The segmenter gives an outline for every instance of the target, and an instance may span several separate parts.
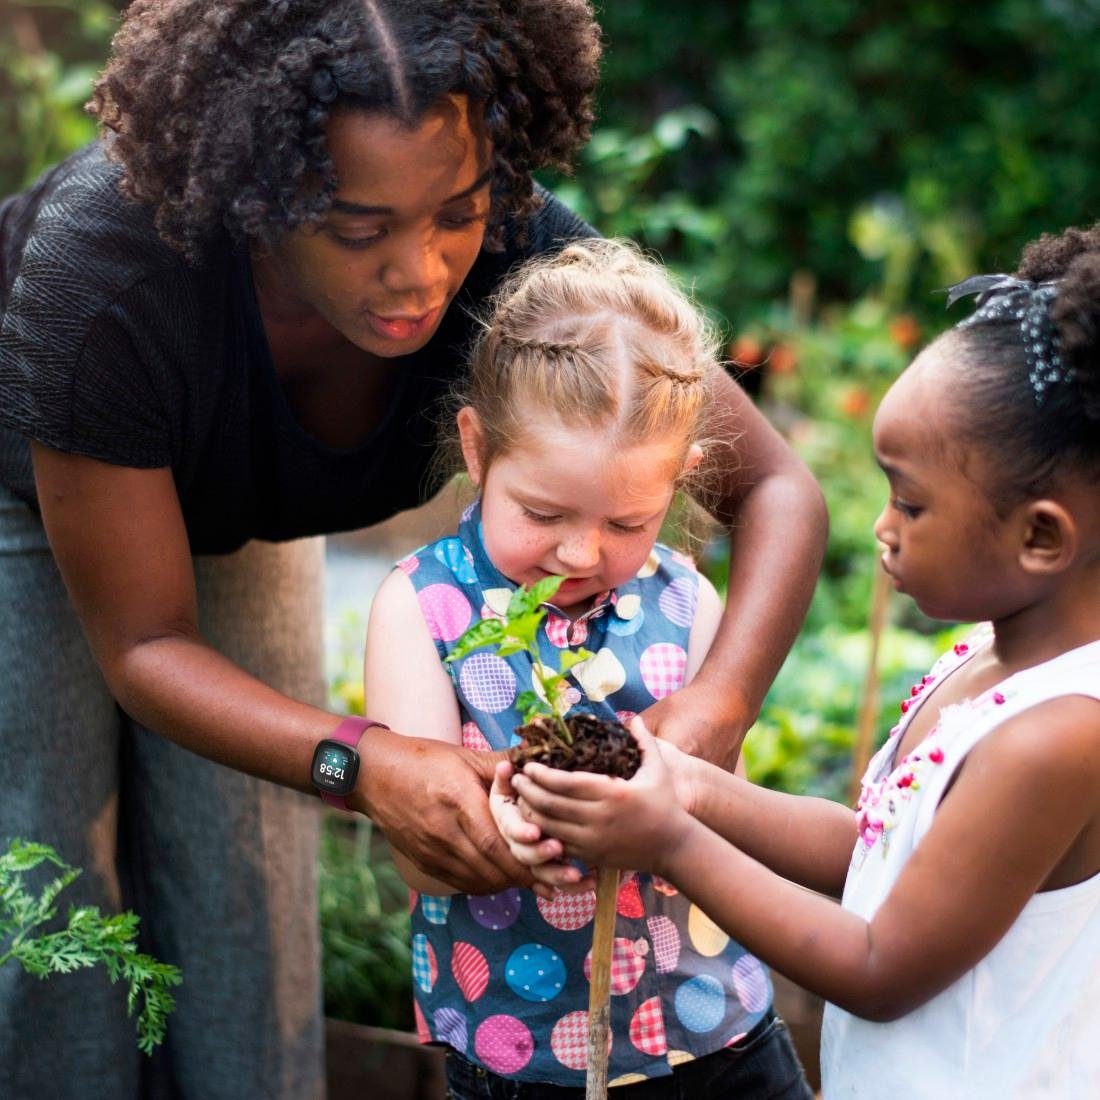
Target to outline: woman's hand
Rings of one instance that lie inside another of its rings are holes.
[[[591,888],[591,880],[577,868],[562,859],[563,850],[561,842],[552,838],[544,838],[538,826],[526,819],[519,808],[517,797],[511,782],[515,769],[509,761],[497,762],[490,797],[490,809],[499,830],[507,843],[512,854],[519,862],[528,866],[536,881],[534,889],[539,896],[549,899],[559,890],[572,891]]]
[[[530,870],[512,856],[491,815],[487,792],[502,754],[469,751],[427,738],[410,737],[375,728],[360,743],[362,763],[358,790],[349,801],[382,829],[389,842],[427,874],[448,883],[461,892],[482,896],[512,885],[530,886],[533,880]]]
[[[737,761],[741,744],[749,724],[747,715],[730,702],[729,695],[695,680],[645,710],[640,716],[649,730],[664,743],[673,745],[685,753],[732,771]]]
[[[582,772],[567,772],[531,763],[510,781],[520,797],[519,808],[525,818],[545,834],[563,842],[565,857],[582,859],[590,865],[637,869],[661,873],[694,822],[680,798],[691,799],[691,780],[677,782],[676,775],[691,759],[671,746],[664,746],[651,736],[640,721],[633,722],[631,729],[642,751],[642,766],[630,781]]]

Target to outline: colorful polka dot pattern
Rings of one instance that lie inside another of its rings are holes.
[[[645,624],[645,614],[643,609],[639,609],[634,616],[628,619],[613,619],[608,625],[609,633],[619,637],[629,637],[639,632]]]
[[[670,643],[658,643],[648,647],[642,654],[640,660],[640,672],[646,688],[655,699],[663,699],[683,686],[686,669],[687,657],[686,650],[678,645]]]
[[[491,714],[498,713],[511,707],[517,696],[515,673],[504,659],[492,653],[476,652],[465,659],[461,666],[459,681],[463,694],[479,709]]]
[[[433,924],[442,925],[446,923],[451,904],[451,898],[447,896],[438,897],[425,894],[421,896],[421,904],[423,913],[426,920]]]
[[[505,968],[505,980],[508,986],[517,996],[531,1002],[549,1002],[562,992],[566,976],[565,966],[560,956],[551,949],[541,944],[529,943],[517,948],[508,959]]]
[[[412,913],[414,986],[419,1028],[497,1074],[567,1086],[583,1085],[586,1053],[587,965],[596,899],[591,892],[540,899],[528,890],[510,889],[482,897],[422,898],[415,895]],[[650,875],[634,874],[620,882],[614,948],[611,1079],[626,1082],[667,1075],[669,1065],[711,1052],[755,1023],[771,1000],[767,971],[700,914],[693,920],[691,902],[670,885]],[[598,658],[570,676],[558,705],[580,705],[600,715],[630,719],[683,684],[697,575],[659,546],[640,573],[609,596],[579,626],[559,614],[538,637],[540,661],[555,668],[563,648],[582,643]],[[480,616],[504,613],[515,586],[494,568],[478,538],[479,512],[474,508],[453,544],[424,547],[405,564],[442,661],[454,648],[446,636]],[[482,649],[447,666],[461,707],[463,745],[480,751],[504,749],[516,740],[516,695],[532,683],[532,658],[524,653],[503,658]],[[436,585],[454,591],[459,599],[431,591]]]
[[[421,1009],[418,1002],[414,999],[413,1003],[415,1027],[419,1041],[423,1043],[427,1043],[432,1041],[432,1033]]]
[[[494,931],[499,931],[511,927],[519,917],[521,905],[521,891],[517,888],[510,888],[500,893],[483,896],[469,896],[468,900],[470,912],[476,922],[484,928]]]
[[[613,944],[610,987],[612,996],[628,994],[637,986],[645,969],[648,943],[643,940],[644,952],[639,949],[636,941],[616,936]],[[584,976],[591,981],[591,952],[584,960]]]
[[[488,986],[490,975],[490,969],[484,954],[475,946],[469,943],[459,942],[454,945],[452,957],[452,972],[465,1000],[470,1003],[479,1000]]]
[[[632,1017],[629,1028],[630,1040],[636,1048],[651,1056],[661,1056],[667,1052],[667,1040],[660,997],[652,997],[643,1002]]]
[[[448,1044],[460,1053],[465,1054],[467,1049],[468,1037],[468,1031],[466,1017],[459,1011],[451,1008],[443,1007],[437,1011],[434,1017],[434,1023],[436,1034],[440,1040]]]
[[[679,986],[674,997],[675,1010],[679,1020],[689,1031],[700,1033],[715,1030],[726,1014],[726,998],[723,986],[716,978],[703,974],[690,979]]]
[[[475,722],[468,721],[462,724],[462,744],[464,748],[476,751],[492,751],[492,747]]]
[[[552,927],[560,931],[575,931],[586,926],[594,919],[596,900],[594,891],[586,891],[581,893],[559,893],[552,899],[537,898],[537,907],[543,919]]]
[[[625,668],[613,651],[609,647],[603,646],[591,658],[574,667],[572,674],[589,700],[594,703],[602,702],[622,688],[626,681],[626,673]]]
[[[681,937],[675,923],[668,916],[659,915],[648,918],[647,926],[653,944],[655,965],[658,973],[665,974],[674,972],[677,967],[681,950]]]
[[[616,905],[618,914],[623,917],[638,918],[645,916],[645,908],[641,896],[637,875],[631,874],[620,885]]]
[[[451,642],[457,640],[467,628],[470,623],[473,613],[470,603],[458,589],[442,584],[436,584],[419,590],[417,595],[421,610],[432,638],[437,641]]]
[[[744,955],[733,965],[733,983],[739,999],[746,1012],[754,1014],[764,1012],[770,1003],[771,997],[770,981],[763,965],[752,955]]]
[[[451,537],[442,540],[436,544],[434,552],[437,559],[449,569],[459,581],[465,584],[475,583],[477,579],[473,556],[457,537]]]
[[[425,934],[419,933],[413,936],[412,947],[412,963],[414,982],[424,992],[430,994],[438,977],[438,967],[434,949]]]
[[[528,1064],[534,1051],[534,1040],[530,1031],[522,1021],[514,1016],[501,1014],[489,1017],[481,1022],[476,1031],[474,1045],[476,1055],[486,1067],[498,1074],[507,1075],[518,1073]]]
[[[584,1071],[587,1066],[587,1027],[588,1013],[584,1010],[577,1010],[563,1017],[555,1024],[551,1031],[551,1050],[560,1063],[570,1069]],[[614,1044],[614,1032],[609,1037],[609,1054]]]
[[[658,601],[661,612],[672,622],[679,626],[690,627],[694,619],[699,584],[691,578],[682,577],[671,582],[661,594]]]
[[[730,942],[730,937],[701,910],[693,904],[689,909],[688,924],[688,932],[693,948],[703,956],[712,957],[719,955]]]

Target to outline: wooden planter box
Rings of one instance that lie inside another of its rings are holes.
[[[442,1048],[420,1044],[415,1034],[355,1024],[329,1018],[326,1022],[328,1100],[440,1100],[447,1095]],[[823,1001],[773,971],[776,1011],[785,1020],[812,1087],[816,1090],[820,1087],[819,1044]]]
[[[329,1018],[326,1022],[326,1068],[329,1100],[441,1100],[447,1093],[442,1048],[420,1044],[415,1034],[355,1024]]]

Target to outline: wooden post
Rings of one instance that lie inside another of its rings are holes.
[[[586,1100],[606,1100],[607,1095],[610,1022],[610,982],[619,881],[619,871],[614,868],[600,868],[597,873],[596,901],[590,971],[590,991],[588,1017]]]
[[[849,786],[849,804],[854,805],[860,796],[861,781],[871,756],[879,707],[878,674],[879,653],[889,605],[890,583],[888,576],[881,568],[877,568],[874,575],[869,623],[870,649],[866,676],[858,715],[856,736],[852,758],[852,770]]]

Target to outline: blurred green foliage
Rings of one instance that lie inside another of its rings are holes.
[[[891,291],[931,316],[939,307],[929,292],[979,268],[1007,268],[1024,242],[1040,233],[1100,217],[1100,127],[1100,66],[1095,65],[1100,13],[1098,0],[979,0],[962,6],[950,0],[801,0],[701,0],[682,8],[657,0],[617,0],[600,8],[607,44],[598,128],[573,180],[554,182],[563,195],[604,232],[635,237],[657,249],[692,279],[701,300],[740,329],[785,293],[792,271],[813,271],[822,301],[853,301],[883,282],[882,263],[866,230],[866,214],[885,211],[915,252],[904,281],[894,280]],[[0,0],[0,121],[9,137],[0,153],[0,194],[13,190],[93,132],[81,109],[123,0]]]
[[[89,98],[92,82],[106,55],[107,43],[117,23],[119,5],[99,0],[0,0],[0,103],[0,128],[9,137],[0,147],[0,195],[10,193],[39,174],[45,168],[94,136],[96,126],[81,108]]]
[[[792,271],[814,271],[824,300],[854,301],[882,278],[851,241],[852,220],[871,205],[891,207],[919,251],[902,294],[935,311],[929,292],[980,268],[999,270],[1011,264],[1020,246],[1038,233],[1100,217],[1100,127],[1100,67],[1096,63],[1100,7],[1096,0],[879,0],[745,0],[702,0],[680,7],[657,0],[617,0],[600,11],[609,42],[598,133],[566,195],[602,230],[646,241],[692,277],[702,299],[740,327],[785,290]]]

